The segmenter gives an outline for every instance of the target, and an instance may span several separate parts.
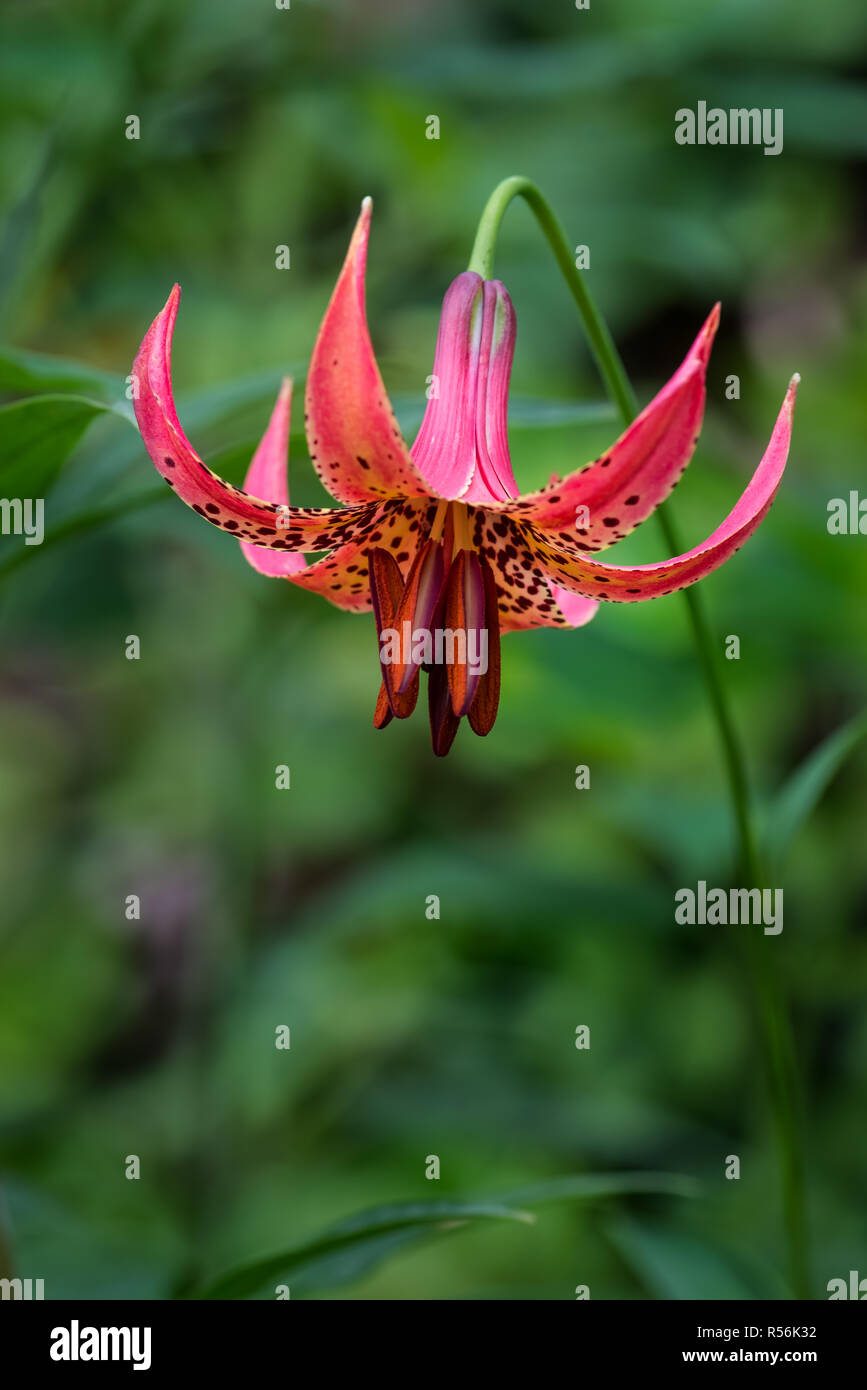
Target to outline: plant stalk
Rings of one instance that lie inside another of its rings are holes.
[[[794,1298],[810,1299],[808,1236],[804,1172],[800,1126],[800,1089],[796,1055],[789,1021],[775,975],[769,970],[764,941],[747,935],[741,949],[755,998],[773,1105],[791,1289]],[[563,227],[535,182],[516,175],[501,182],[490,196],[481,216],[468,268],[486,279],[491,279],[496,240],[505,212],[514,198],[521,196],[535,215],[579,309],[591,351],[603,381],[626,426],[638,415],[637,399],[609,329],[578,270]],[[745,757],[731,714],[707,615],[699,592],[693,587],[683,591],[693,643],[715,721],[726,769],[739,851],[740,873],[750,886],[763,888],[764,878],[753,825]],[[667,503],[659,506],[656,511],[668,552],[674,556],[683,550]]]

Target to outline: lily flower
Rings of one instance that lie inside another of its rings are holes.
[[[636,529],[670,493],[691,459],[704,414],[706,367],[720,312],[715,306],[678,370],[602,457],[537,491],[521,495],[510,462],[507,434],[507,396],[516,336],[515,310],[503,284],[468,271],[457,276],[444,297],[427,408],[415,442],[408,448],[394,418],[371,345],[365,310],[365,271],[372,203],[365,198],[344,264],[318,334],[307,377],[305,425],[310,457],[322,482],[339,505],[330,509],[290,506],[287,473],[291,381],[285,381],[242,488],[230,485],[206,466],[183,433],[173,402],[169,354],[181,291],[177,284],[144,338],[133,368],[136,416],[146,449],[165,481],[202,517],[236,537],[249,563],[263,575],[289,580],[354,613],[373,609],[380,641],[381,686],[374,716],[376,728],[413,713],[422,670],[427,672],[433,752],[446,755],[464,715],[476,734],[487,735],[496,718],[500,685],[500,633],[544,627],[579,628],[592,619],[600,603],[645,601],[689,586],[723,565],[758,527],[772,503],[787,460],[798,376],[790,383],[765,454],[734,509],[708,538],[684,554],[655,564],[616,566],[598,559],[597,554]],[[328,552],[308,565],[304,554]]]

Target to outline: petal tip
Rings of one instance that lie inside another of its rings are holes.
[[[157,317],[155,324],[161,321],[165,324],[166,340],[170,345],[178,313],[181,294],[181,287],[176,281],[161,312]]]
[[[790,420],[792,418],[801,379],[800,373],[796,372],[791,376],[784,400],[782,409]]]
[[[707,364],[714,339],[719,325],[721,312],[721,304],[718,300],[712,308],[698,336],[694,350],[696,355],[703,365]]]

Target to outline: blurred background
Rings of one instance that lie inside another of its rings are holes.
[[[726,929],[674,925],[675,890],[730,881],[733,849],[724,769],[681,598],[602,609],[588,629],[506,638],[500,720],[486,741],[462,731],[448,761],[432,758],[425,714],[377,734],[370,723],[379,681],[372,623],[252,571],[227,537],[204,525],[159,483],[130,422],[124,382],[143,334],[176,280],[184,287],[173,365],[180,419],[207,461],[240,481],[286,370],[300,380],[363,195],[376,201],[368,271],[368,319],[385,378],[409,437],[421,416],[442,293],[467,260],[484,199],[511,172],[535,178],[591,261],[589,279],[644,404],[678,365],[713,302],[724,304],[701,443],[671,506],[687,548],[720,523],[760,457],[792,371],[803,374],[789,468],[773,512],[748,547],[701,587],[717,648],[739,635],[741,659],[722,663],[763,825],[789,776],[865,705],[865,537],[827,534],[828,500],[867,490],[865,467],[865,11],[850,1],[593,3],[306,3],[150,0],[5,0],[0,64],[0,384],[5,402],[51,396],[1,417],[0,493],[47,496],[45,544],[0,539],[0,1158],[6,1269],[46,1281],[46,1297],[173,1298],[253,1256],[302,1244],[336,1220],[380,1203],[483,1196],[565,1174],[650,1170],[697,1177],[702,1195],[540,1206],[536,1225],[487,1222],[382,1252],[387,1258],[291,1281],[294,1296],[371,1299],[569,1299],[585,1283],[594,1298],[768,1298],[786,1291],[786,1269],[772,1123],[749,982]],[[867,960],[863,746],[854,748],[776,863],[774,883],[785,888],[785,931],[761,943],[791,1013],[803,1086],[814,1289],[867,1263],[864,1146]],[[528,210],[517,203],[503,225],[496,265],[519,315],[511,437],[517,477],[526,489],[592,459],[620,431],[586,352],[575,308]],[[674,111],[697,104],[784,108],[784,152],[676,145]],[[303,444],[299,391],[290,453],[293,501],[322,502]],[[667,553],[653,519],[611,558],[651,562]],[[275,791],[275,765],[290,765],[291,790]],[[723,1179],[729,1154],[741,1156],[741,1180]],[[575,790],[576,765],[590,766],[591,790]],[[291,1027],[291,1050],[274,1048],[277,1026]],[[577,1026],[591,1027],[590,1051],[575,1050]],[[140,921],[124,915],[129,894],[141,896]],[[277,246],[290,247],[291,269],[275,269]]]

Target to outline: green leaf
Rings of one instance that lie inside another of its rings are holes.
[[[228,1272],[194,1296],[201,1299],[241,1299],[250,1297],[266,1286],[300,1278],[305,1287],[336,1285],[358,1278],[386,1255],[417,1240],[457,1228],[475,1220],[509,1220],[532,1225],[536,1217],[525,1208],[569,1200],[602,1200],[637,1194],[696,1196],[699,1187],[692,1179],[676,1174],[638,1172],[570,1175],[543,1181],[490,1198],[386,1205],[351,1217],[306,1244],[258,1260]]]
[[[863,711],[830,735],[810,753],[790,777],[777,796],[768,813],[765,829],[765,842],[768,856],[777,863],[781,861],[791,842],[810,815],[836,774],[867,731],[867,711]]]
[[[8,346],[0,346],[0,391],[21,395],[31,395],[49,392],[80,392],[112,404],[123,398],[124,376],[107,372],[62,358]]]
[[[773,1275],[730,1251],[689,1233],[675,1231],[657,1224],[620,1215],[607,1222],[604,1229],[607,1238],[639,1280],[651,1293],[664,1300],[749,1300],[785,1297],[785,1290],[774,1281]]]
[[[53,529],[47,530],[42,545],[29,547],[20,546],[0,560],[0,581],[38,554],[42,554],[57,544],[83,531],[94,529],[111,521],[165,500],[167,495],[163,489],[149,489],[112,504],[81,512],[69,517]]]
[[[631,1172],[569,1175],[547,1180],[501,1194],[500,1201],[531,1206],[567,1200],[601,1200],[630,1195],[658,1195],[694,1197],[700,1194],[700,1185],[694,1178],[679,1174],[635,1171]]]
[[[43,497],[84,432],[96,416],[109,411],[129,416],[120,405],[115,406],[74,395],[51,394],[31,397],[0,408],[0,494],[8,498],[16,497],[37,498]]]
[[[306,1244],[263,1258],[229,1272],[196,1295],[200,1299],[245,1299],[261,1290],[264,1285],[284,1282],[327,1257],[346,1251],[350,1258],[345,1278],[355,1277],[352,1271],[359,1271],[359,1247],[374,1246],[367,1253],[377,1259],[391,1246],[388,1241],[383,1247],[383,1238],[410,1231],[419,1236],[428,1228],[442,1231],[475,1220],[508,1220],[528,1223],[534,1219],[527,1213],[498,1203],[444,1200],[430,1203],[398,1204],[377,1208],[348,1219]],[[332,1267],[332,1281],[345,1282],[339,1272]],[[369,1268],[374,1259],[362,1260],[361,1269]]]

